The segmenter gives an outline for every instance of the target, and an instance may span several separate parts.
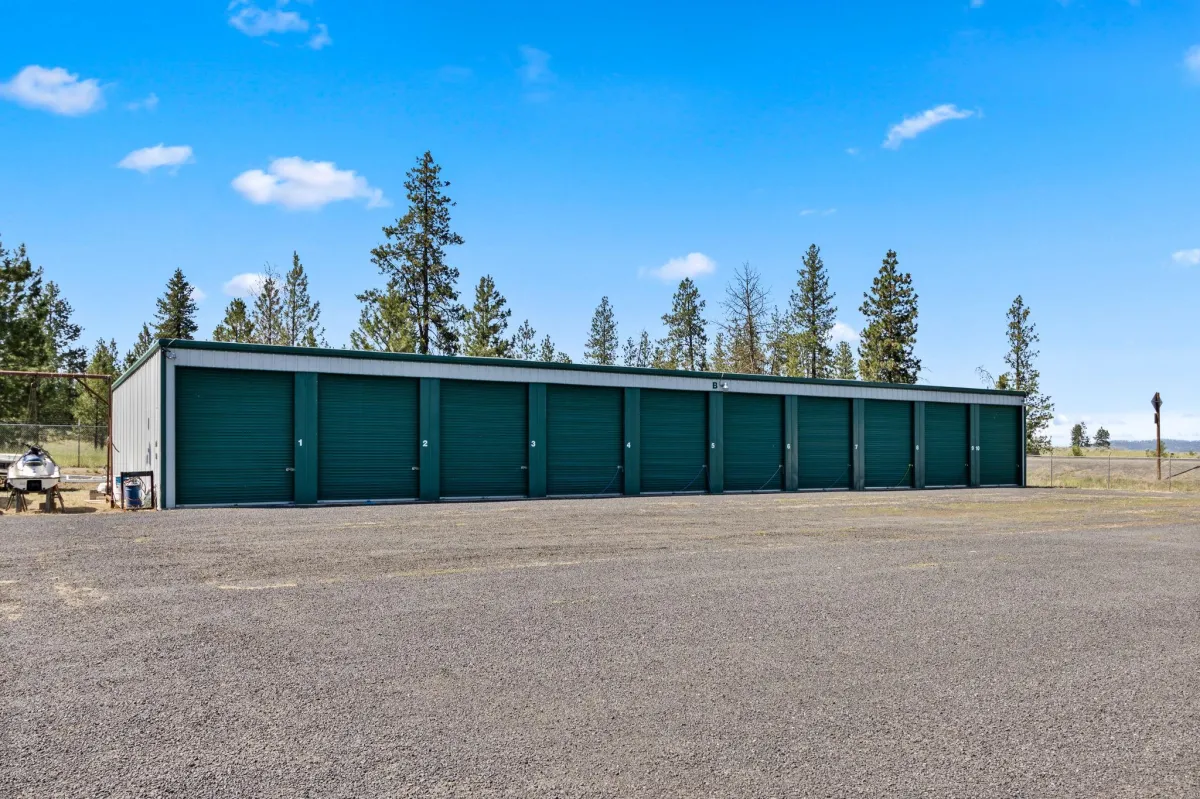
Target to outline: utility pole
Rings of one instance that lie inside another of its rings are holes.
[[[1155,410],[1154,419],[1156,427],[1156,448],[1157,470],[1157,480],[1161,482],[1161,458],[1162,454],[1160,410],[1162,405],[1162,400],[1158,391],[1150,401]]]

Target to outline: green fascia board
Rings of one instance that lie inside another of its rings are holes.
[[[315,348],[174,339],[161,339],[113,385],[118,385],[154,351],[161,347],[202,350],[280,355],[293,355],[385,361],[443,363],[462,365],[542,369],[550,371],[568,371],[671,377],[692,377],[716,381],[731,379],[794,385],[809,385],[859,387],[966,393],[997,396],[1026,396],[1026,392],[965,387],[953,387],[818,379],[733,373],[695,372],[676,370],[582,364],[566,364],[498,358],[432,355],[323,348]]]

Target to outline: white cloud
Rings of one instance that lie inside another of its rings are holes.
[[[849,147],[844,151],[851,156],[855,156],[859,154],[859,148],[855,147]]]
[[[1172,258],[1176,263],[1193,266],[1200,265],[1200,247],[1195,249],[1181,250],[1173,253]]]
[[[309,28],[309,22],[296,12],[284,10],[289,0],[279,0],[274,8],[262,9],[248,0],[233,0],[228,7],[230,25],[245,34],[254,37],[260,37],[275,33],[306,32]]]
[[[523,63],[517,71],[526,84],[537,84],[551,82],[555,77],[548,65],[551,56],[542,50],[529,46],[520,46],[519,51]]]
[[[159,103],[159,99],[157,95],[152,92],[148,96],[141,100],[128,103],[124,106],[127,110],[134,111],[142,110],[155,111]]]
[[[835,214],[838,210],[835,208],[828,208],[826,209],[804,209],[800,211],[800,216],[804,217],[817,215],[822,216],[827,216]]]
[[[190,293],[192,299],[197,302],[202,302],[207,298],[207,294],[204,291],[197,287],[193,287]]]
[[[972,8],[980,8],[984,6],[986,0],[970,0],[969,6]]]
[[[912,139],[924,132],[947,121],[965,119],[975,115],[974,111],[958,109],[956,105],[950,104],[943,104],[906,119],[890,128],[883,147],[890,149],[898,149],[905,140]]]
[[[321,22],[316,25],[316,32],[308,41],[306,45],[309,49],[320,50],[327,46],[331,45],[333,41],[329,35],[327,26]]]
[[[831,332],[831,338],[833,342],[837,342],[844,341],[853,344],[859,341],[860,337],[859,333],[851,326],[836,320],[833,329]]]
[[[193,149],[189,146],[165,146],[161,144],[132,151],[116,165],[121,168],[136,170],[144,174],[154,169],[164,167],[170,167],[173,174],[179,166],[193,162]]]
[[[60,115],[77,116],[98,110],[104,106],[103,90],[96,79],[80,80],[78,75],[59,67],[48,69],[34,64],[24,68],[7,83],[0,84],[0,97],[5,97],[27,107],[43,109]]]
[[[1200,78],[1200,44],[1192,46],[1185,54],[1184,65],[1195,78]]]
[[[232,297],[250,297],[256,295],[259,291],[267,275],[260,273],[242,273],[235,276],[224,284],[223,289],[225,294]]]
[[[681,257],[671,259],[660,267],[654,269],[642,270],[642,274],[647,274],[665,281],[680,280],[684,278],[693,278],[714,273],[717,266],[715,261],[702,253],[694,252]]]
[[[244,172],[231,181],[233,188],[254,204],[277,204],[289,209],[316,209],[335,201],[357,199],[366,199],[368,209],[389,204],[381,190],[370,186],[366,179],[352,170],[339,170],[333,162],[310,161],[297,157],[273,159],[266,172],[257,169]]]

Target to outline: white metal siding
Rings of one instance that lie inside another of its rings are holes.
[[[462,380],[481,380],[702,391],[712,390],[712,378],[681,375],[670,376],[545,369],[520,366],[521,360],[502,366],[417,362],[300,355],[188,349],[170,350],[177,358],[168,362],[168,369],[175,365],[233,369],[271,370],[383,376],[422,377]],[[1018,406],[1024,404],[1021,396],[949,391],[937,391],[898,387],[826,385],[743,380],[732,376],[726,379],[730,392],[911,401],[928,401]]]
[[[160,456],[161,450],[160,365],[161,353],[156,352],[132,375],[113,391],[113,418],[114,474],[118,475],[123,471],[153,471],[155,486],[161,498],[163,488]]]

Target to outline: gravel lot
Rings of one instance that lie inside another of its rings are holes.
[[[1200,500],[1177,496],[1034,490],[690,497],[269,510],[0,517],[0,796],[876,796],[1200,796]]]

